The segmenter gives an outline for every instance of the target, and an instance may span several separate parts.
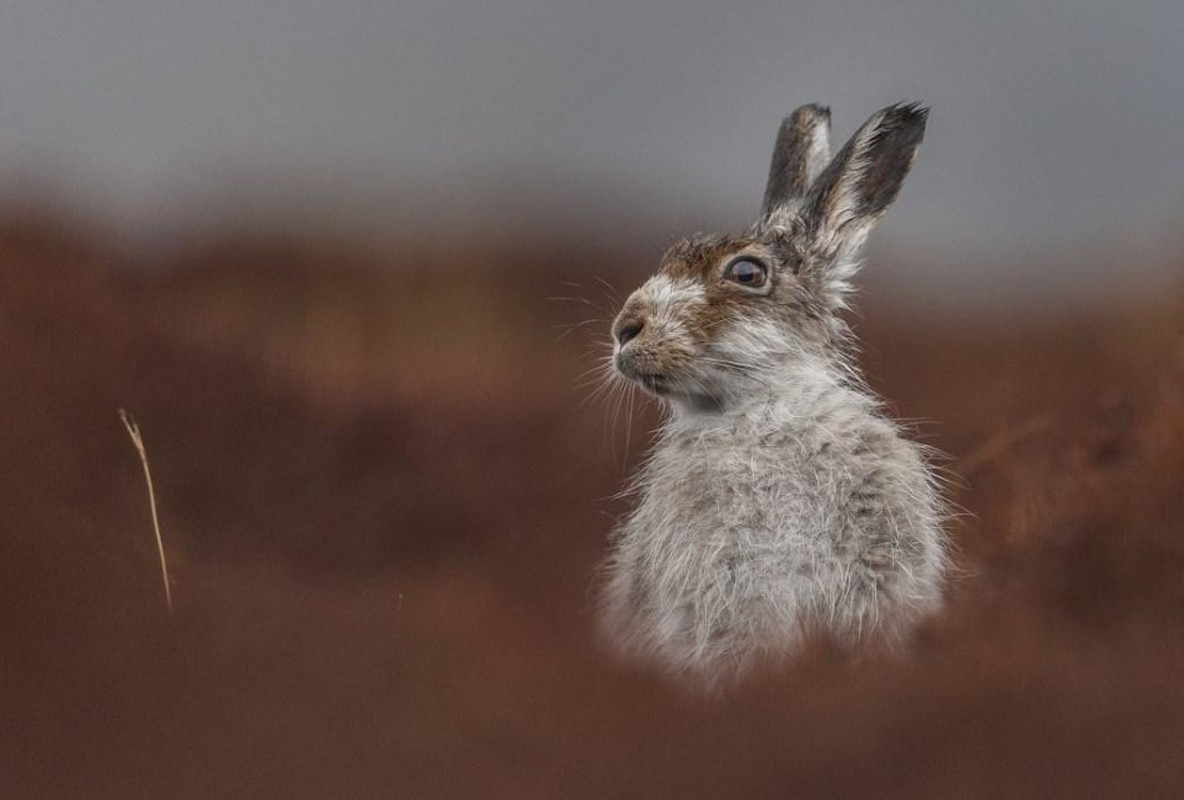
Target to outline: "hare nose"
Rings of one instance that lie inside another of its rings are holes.
[[[618,342],[622,347],[641,333],[645,324],[643,320],[639,318],[632,317],[618,321],[616,328],[615,335]]]

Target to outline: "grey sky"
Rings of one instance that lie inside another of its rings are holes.
[[[219,182],[263,180],[299,166],[342,204],[374,205],[409,193],[422,198],[421,214],[449,216],[515,193],[518,181],[557,197],[583,179],[630,194],[621,207],[654,203],[648,220],[664,228],[741,223],[758,203],[777,121],[791,106],[814,100],[832,105],[838,137],[845,137],[871,110],[900,99],[922,99],[934,108],[921,159],[883,233],[893,243],[925,242],[952,251],[984,254],[1001,250],[1103,244],[1117,238],[1166,236],[1184,216],[1184,5],[1179,0],[1052,2],[953,0],[787,2],[659,2],[497,0],[483,3],[274,0],[138,0],[5,2],[0,13],[0,191],[16,191],[22,170],[48,165],[83,201],[113,217],[150,224],[166,210],[197,203]]]

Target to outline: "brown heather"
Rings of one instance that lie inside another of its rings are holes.
[[[920,419],[921,439],[950,454],[960,572],[947,615],[921,631],[908,658],[848,662],[821,643],[780,674],[763,674],[724,700],[695,700],[652,676],[611,667],[594,647],[588,587],[619,501],[609,500],[623,477],[601,406],[583,404],[576,384],[610,315],[544,299],[569,279],[600,305],[597,274],[626,289],[642,276],[524,244],[512,253],[451,253],[409,246],[396,262],[330,245],[237,239],[191,249],[167,269],[128,270],[119,248],[49,222],[25,219],[0,225],[0,407],[7,422],[0,454],[0,636],[0,774],[5,798],[253,797],[1172,797],[1184,788],[1184,352],[1182,295],[1052,319],[915,320],[866,298],[860,330],[870,380],[904,418]],[[150,446],[156,495],[174,583],[174,622],[165,613],[140,464],[115,413],[132,407]],[[639,457],[651,411],[637,419],[631,459]],[[561,339],[555,327],[605,317]]]

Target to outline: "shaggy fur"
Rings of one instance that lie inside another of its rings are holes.
[[[923,134],[926,111],[914,106],[890,106],[871,118],[827,165],[829,113],[816,105],[799,109],[781,125],[761,219],[741,236],[695,236],[670,248],[657,274],[629,297],[614,323],[614,365],[618,373],[663,400],[670,410],[653,451],[634,484],[640,503],[615,534],[603,593],[602,622],[612,641],[624,652],[712,682],[741,674],[758,656],[791,653],[807,631],[818,630],[851,644],[874,632],[897,640],[919,616],[940,606],[945,551],[940,500],[921,448],[904,438],[868,390],[849,356],[848,329],[842,318],[859,250],[873,224],[896,196]]]

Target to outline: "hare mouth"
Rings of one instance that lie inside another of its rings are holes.
[[[638,359],[635,354],[627,352],[619,352],[615,358],[615,366],[618,372],[626,378],[638,383],[649,389],[656,391],[659,387],[668,385],[668,380],[665,374],[644,368],[653,366],[644,362],[650,359]]]
[[[632,358],[627,354],[619,354],[616,360],[616,368],[620,374],[652,395],[667,400],[687,399],[695,407],[702,405],[716,405],[714,401],[698,402],[697,393],[688,386],[686,377],[677,370],[655,370],[653,364],[647,363],[638,364],[639,359]]]

